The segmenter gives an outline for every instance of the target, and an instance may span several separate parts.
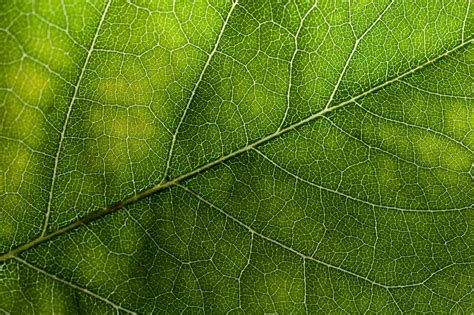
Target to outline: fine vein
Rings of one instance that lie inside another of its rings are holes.
[[[227,25],[231,15],[234,9],[237,4],[237,1],[233,1],[232,5],[224,21],[220,31],[213,49],[210,53],[207,60],[193,89],[187,103],[179,122],[174,133],[173,133],[165,170],[162,180],[166,180],[167,174],[168,174],[171,161],[177,136],[179,132],[181,126],[186,116],[190,106],[198,88],[203,80],[203,77],[212,59],[216,52],[225,29]]]
[[[49,191],[49,197],[47,206],[47,210],[41,235],[44,236],[46,233],[51,213],[51,210],[54,192],[55,183],[56,183],[59,159],[63,146],[66,131],[73,105],[74,104],[78,94],[79,88],[89,61],[91,56],[103,23],[111,2],[111,0],[109,0],[106,5],[103,12],[90,46],[88,51],[82,68],[76,84],[74,90],[73,95],[67,109],[66,117],[60,134],[60,138],[57,151],[56,152],[53,170],[51,185]]]
[[[179,176],[169,181],[155,185],[138,193],[126,198],[119,202],[91,213],[86,216],[59,229],[51,233],[42,235],[35,239],[19,246],[0,256],[0,262],[5,261],[14,257],[34,246],[45,242],[54,237],[68,232],[97,219],[114,212],[128,205],[145,198],[160,191],[164,190],[224,162],[232,158],[255,148],[276,138],[281,135],[296,129],[313,121],[322,116],[347,105],[356,103],[356,101],[381,89],[430,65],[462,48],[472,43],[474,39],[471,38],[438,56],[423,63],[391,79],[385,81],[349,99],[338,104],[324,109],[311,115],[300,121],[275,132],[224,156],[218,159],[203,165],[189,172]]]
[[[305,260],[312,261],[330,268],[358,278],[376,286],[386,289],[394,289],[412,287],[423,285],[435,275],[453,266],[460,265],[470,265],[474,262],[455,262],[448,264],[427,276],[426,278],[421,281],[417,282],[399,285],[389,285],[378,282],[367,277],[343,268],[342,267],[333,265],[318,259],[312,256],[309,256],[295,249],[265,235],[255,230],[237,218],[229,214],[200,195],[187,187],[177,184],[177,186],[194,196],[196,198],[205,203],[236,223],[246,229],[251,233],[259,237],[295,254]]]
[[[280,130],[284,125],[289,112],[290,104],[290,99],[292,86],[293,70],[294,65],[296,56],[299,50],[298,45],[298,38],[303,26],[306,19],[317,6],[317,1],[315,1],[312,6],[301,19],[299,26],[294,37],[294,46],[295,48],[292,55],[289,66],[289,78],[286,99],[286,109],[278,130]]]
[[[344,76],[355,53],[356,52],[359,45],[362,40],[372,29],[381,19],[393,4],[392,0],[385,8],[383,11],[377,18],[365,31],[361,36],[357,38],[353,46],[351,53],[350,53],[342,70],[334,87],[326,105],[326,109],[331,104],[337,91],[338,91],[340,83],[341,83]]]
[[[42,269],[37,267],[22,259],[18,257],[13,258],[20,263],[35,271],[44,275],[52,279],[68,286],[74,289],[89,295],[102,301],[110,305],[114,308],[118,310],[123,311],[130,314],[136,314],[135,312],[127,309],[101,296],[89,290],[78,285],[60,278]]]
[[[390,210],[394,210],[404,212],[432,213],[437,213],[459,211],[471,209],[470,206],[462,208],[454,208],[431,210],[433,209],[418,209],[402,208],[381,204],[377,204],[352,196],[340,191],[326,187],[310,181],[295,174],[294,174],[288,170],[271,159],[266,155],[259,150],[255,148],[253,150],[274,166],[290,176],[301,182],[317,188],[343,197],[360,203],[365,204],[374,208],[378,208]]]

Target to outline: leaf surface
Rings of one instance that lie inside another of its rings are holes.
[[[75,1],[0,1],[0,133],[2,190],[0,196],[0,309],[6,313],[259,313],[470,313],[474,310],[473,279],[474,45],[474,22],[470,1],[444,3],[436,1],[344,1],[312,3],[308,1]]]

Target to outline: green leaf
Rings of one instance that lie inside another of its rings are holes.
[[[46,313],[208,313],[212,314],[239,313],[471,313],[474,309],[473,201],[474,123],[474,19],[470,1],[346,1],[293,2],[266,0],[210,1],[5,1],[0,1],[0,115],[1,119],[0,266],[0,311],[15,314]]]

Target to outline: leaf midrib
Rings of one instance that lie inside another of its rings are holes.
[[[31,241],[23,244],[7,252],[0,256],[0,262],[8,260],[31,248],[47,241],[57,236],[64,234],[90,222],[97,220],[122,208],[168,188],[174,186],[183,181],[191,178],[243,153],[247,152],[284,134],[294,130],[311,122],[324,115],[334,111],[347,105],[354,104],[358,100],[390,85],[426,67],[431,65],[470,44],[474,41],[472,37],[467,40],[457,45],[453,48],[393,78],[385,81],[349,99],[332,106],[329,106],[297,122],[277,131],[241,148],[206,164],[200,166],[191,171],[166,182],[159,183],[109,206],[96,211],[92,212],[78,220],[71,223],[50,233],[42,235]]]

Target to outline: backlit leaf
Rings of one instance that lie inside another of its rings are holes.
[[[474,309],[473,241],[474,151],[474,19],[470,1],[356,1],[206,0],[186,1],[97,0],[1,1],[0,6],[0,177],[0,311],[13,314],[200,313],[216,314],[393,313],[472,313]]]

